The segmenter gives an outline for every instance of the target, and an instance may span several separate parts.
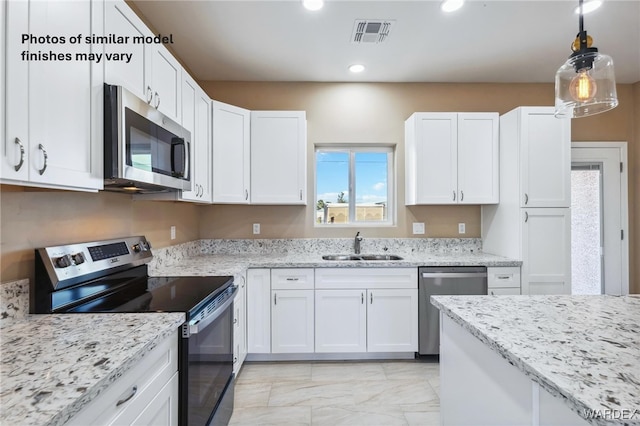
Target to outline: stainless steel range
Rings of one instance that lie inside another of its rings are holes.
[[[148,277],[147,264],[152,258],[151,247],[144,235],[111,240],[80,243],[35,249],[35,280],[31,283],[30,306],[31,313],[95,313],[126,312],[185,312],[186,318],[179,341],[180,398],[179,411],[180,424],[190,426],[228,424],[233,408],[233,300],[236,289],[231,276],[207,277]]]

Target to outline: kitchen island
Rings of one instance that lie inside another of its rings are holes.
[[[538,425],[619,424],[640,425],[640,298],[632,296],[432,296],[432,303],[441,311],[441,412],[443,424]]]
[[[115,314],[70,314],[28,315],[25,319],[3,322],[0,329],[2,340],[0,375],[0,425],[62,425],[97,397],[103,395],[108,388],[137,364],[163,341],[171,337],[184,321],[184,313],[136,313]]]

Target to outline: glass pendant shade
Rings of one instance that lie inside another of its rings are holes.
[[[555,116],[559,118],[577,118],[605,112],[618,106],[613,60],[607,55],[596,52],[585,53],[570,57],[566,62],[557,72],[555,78]],[[584,63],[591,63],[591,67],[585,67]]]

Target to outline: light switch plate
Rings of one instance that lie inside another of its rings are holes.
[[[465,234],[466,232],[466,227],[465,223],[459,223],[458,226],[458,230],[459,234]]]
[[[258,223],[254,223],[253,226],[253,234],[260,234],[260,224]]]
[[[416,235],[424,235],[425,233],[425,224],[423,223],[413,223],[413,234]]]

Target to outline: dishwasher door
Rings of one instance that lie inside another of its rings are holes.
[[[418,285],[419,297],[419,355],[439,355],[439,310],[430,303],[430,296],[435,295],[487,295],[487,272],[486,267],[421,267],[419,271],[419,281]]]

